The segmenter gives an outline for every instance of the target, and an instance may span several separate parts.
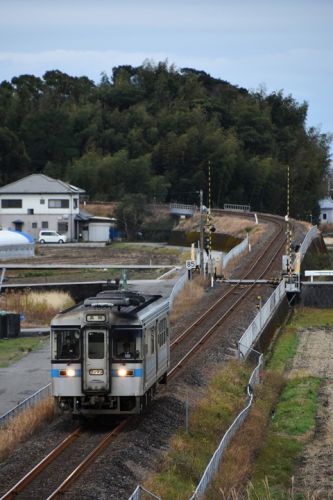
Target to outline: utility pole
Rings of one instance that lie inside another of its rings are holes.
[[[203,275],[205,274],[204,265],[204,256],[203,252],[204,238],[204,225],[203,204],[203,190],[200,190],[200,274]]]

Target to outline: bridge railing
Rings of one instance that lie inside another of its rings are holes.
[[[249,205],[230,204],[229,204],[224,204],[224,210],[237,211],[243,211],[247,212],[251,211],[251,206]]]

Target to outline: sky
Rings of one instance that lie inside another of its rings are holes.
[[[291,95],[299,103],[307,102],[309,107],[307,126],[316,128],[325,133],[333,133],[333,0],[90,0],[0,0],[0,82],[25,73],[41,76],[48,70],[58,69],[72,76],[87,76],[98,83],[103,72],[110,76],[113,67],[125,64],[139,66],[147,59],[154,62],[166,61],[178,68],[191,67],[250,90],[264,89],[268,93],[282,90],[285,95]]]

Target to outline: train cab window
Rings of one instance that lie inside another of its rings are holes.
[[[103,353],[105,352],[104,345],[104,332],[98,331],[89,331],[88,336],[88,357],[91,359],[100,359],[104,358],[105,354]]]
[[[54,332],[53,355],[54,359],[64,359],[68,360],[79,359],[80,355],[80,334],[79,330],[60,330]]]
[[[133,359],[137,360],[142,358],[142,334],[141,330],[131,329],[122,329],[118,328],[113,330],[112,339],[112,350],[113,358],[119,360],[126,360]]]

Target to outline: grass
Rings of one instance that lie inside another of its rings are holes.
[[[61,310],[69,307],[75,303],[67,292],[36,292],[26,291],[24,292],[11,292],[7,293],[1,297],[0,306],[4,310],[18,313],[24,315],[24,321],[22,325],[27,325],[48,326],[52,318]]]
[[[190,412],[189,432],[179,431],[172,440],[169,453],[165,457],[161,470],[144,484],[144,487],[160,496],[165,500],[182,500],[190,497],[219,442],[228,427],[245,403],[245,389],[250,373],[250,367],[246,364],[236,361],[230,361],[211,381],[207,387],[205,397],[201,399],[196,409]]]
[[[0,339],[0,367],[5,367],[14,362],[20,359],[29,352],[38,348],[42,346],[46,339],[45,337],[19,337],[21,338],[4,339]]]
[[[314,429],[317,406],[317,396],[320,384],[320,379],[316,377],[308,377],[289,381],[284,388],[268,433],[265,444],[256,463],[251,482],[255,493],[250,494],[250,498],[263,498],[266,479],[269,485],[272,498],[283,499],[290,493],[292,485],[292,478],[297,457],[303,448],[305,441],[309,434]]]
[[[247,498],[251,499],[281,499],[294,498],[292,490],[292,479],[299,454],[313,433],[318,404],[317,397],[321,382],[320,377],[300,376],[288,380],[285,376],[285,371],[296,352],[298,344],[298,331],[304,327],[333,325],[333,310],[298,309],[275,343],[274,350],[262,377],[262,384],[256,386],[254,404],[248,417],[230,444],[223,458],[220,470],[214,482],[206,493],[206,498],[210,500]],[[144,485],[150,491],[161,496],[164,500],[189,498],[199,481],[202,474],[231,420],[233,412],[244,404],[244,390],[247,380],[240,377],[241,365],[231,364],[216,377],[223,385],[215,385],[215,379],[208,386],[207,395],[192,412],[189,435],[179,431],[170,444],[170,451],[164,459],[160,472],[151,477]]]
[[[52,421],[54,414],[54,402],[52,397],[45,398],[34,406],[24,411],[15,417],[11,419],[7,425],[0,428],[0,460],[2,461],[6,459],[12,452],[16,448],[18,444],[26,439],[34,433],[47,421]]]
[[[206,283],[204,279],[200,277],[196,277],[190,281],[187,281],[182,291],[178,293],[174,301],[170,314],[170,318],[171,324],[175,324],[178,319],[185,313],[191,310],[195,305],[195,304],[199,303],[205,293],[205,287]]]

